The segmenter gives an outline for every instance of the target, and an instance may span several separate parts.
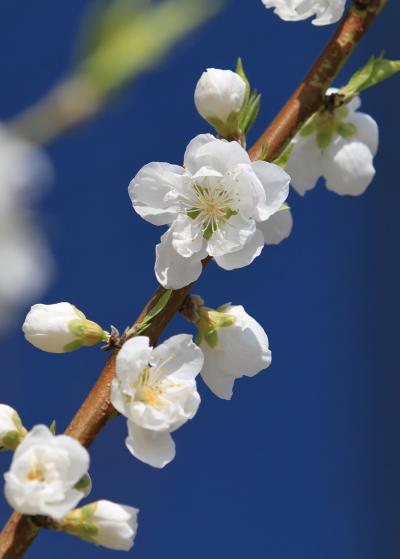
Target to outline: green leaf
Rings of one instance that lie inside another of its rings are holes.
[[[57,426],[55,418],[51,423],[49,428],[52,434],[55,435],[56,435],[56,430]]]
[[[136,327],[135,335],[139,335],[141,333],[149,327],[152,319],[156,316],[164,309],[168,302],[174,290],[170,289],[165,292],[155,305],[153,306],[140,324]]]
[[[251,90],[249,81],[245,73],[242,61],[240,57],[239,57],[237,61],[236,69],[236,73],[242,78],[246,85],[246,93],[244,102],[244,106],[247,105],[250,96],[250,92]]]
[[[262,146],[261,151],[259,155],[258,160],[265,161],[266,158],[268,154],[269,148],[269,143],[266,139]]]
[[[377,58],[374,56],[371,57],[366,65],[356,72],[349,81],[347,85],[340,89],[340,94],[350,98],[356,95],[362,91],[379,83],[389,78],[400,71],[400,60],[388,60],[383,58],[383,54]]]
[[[240,128],[244,134],[247,134],[255,122],[259,113],[261,100],[261,95],[254,90],[251,94],[248,102],[241,111],[239,120],[239,124]]]

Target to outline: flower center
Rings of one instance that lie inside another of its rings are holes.
[[[151,406],[161,405],[162,403],[161,397],[164,393],[163,386],[165,382],[165,378],[160,380],[160,375],[164,372],[163,365],[178,356],[174,352],[167,358],[161,358],[155,367],[146,366],[142,371],[137,382],[133,383],[131,387],[135,389],[135,400],[139,401]]]
[[[39,463],[38,461],[35,461],[26,475],[26,479],[30,481],[38,481],[42,482],[45,481],[45,473],[42,467]]]
[[[223,185],[212,188],[206,187],[195,183],[193,186],[195,196],[195,200],[193,206],[187,210],[187,215],[194,220],[198,220],[201,224],[204,239],[209,240],[214,233],[231,217],[239,213],[231,208],[233,200]]]

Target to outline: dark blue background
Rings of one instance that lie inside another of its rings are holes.
[[[211,265],[195,288],[213,306],[230,300],[242,305],[266,327],[273,351],[273,367],[253,379],[238,381],[232,402],[219,401],[199,382],[203,403],[195,419],[175,434],[178,458],[161,472],[133,459],[124,447],[125,423],[121,418],[109,424],[92,448],[93,499],[106,498],[140,507],[140,528],[132,556],[142,559],[169,557],[176,559],[267,557],[274,559],[397,559],[400,551],[400,493],[398,337],[399,297],[398,245],[400,194],[398,175],[399,78],[394,78],[363,95],[363,106],[380,124],[381,142],[376,162],[377,177],[362,198],[341,198],[320,186],[302,199],[292,192],[289,200],[296,220],[292,236],[282,246],[267,248],[251,267],[227,273]],[[232,0],[222,14],[178,47],[158,69],[142,78],[99,118],[53,142],[47,149],[56,169],[56,184],[42,204],[43,224],[57,261],[58,275],[42,302],[71,301],[105,327],[112,323],[122,328],[132,322],[155,287],[153,251],[161,230],[141,220],[131,209],[126,189],[130,179],[144,163],[155,160],[180,163],[188,139],[208,128],[195,111],[192,99],[195,82],[206,67],[232,67],[241,54],[252,82],[263,94],[263,108],[254,132],[254,140],[290,94],[332,32],[334,27],[316,28],[309,23],[286,24],[264,9],[260,0]],[[8,119],[40,97],[68,69],[72,44],[85,2],[80,0],[65,2],[16,0],[2,5],[0,25],[1,119]],[[97,377],[106,356],[95,348],[61,356],[42,353],[25,343],[18,328],[1,343],[1,400],[18,408],[27,426],[56,419],[62,431]],[[398,39],[399,9],[393,0],[361,44],[337,83],[342,83],[373,54],[385,49],[388,57],[399,58]],[[69,536],[43,532],[28,553],[29,558],[116,557],[118,552],[96,548]],[[190,326],[178,316],[167,333],[190,332]],[[10,510],[2,500],[0,520],[5,522]],[[10,456],[1,454],[1,471],[7,471]]]

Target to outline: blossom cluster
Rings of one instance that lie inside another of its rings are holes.
[[[68,302],[33,305],[22,327],[27,342],[46,352],[63,353],[104,342],[115,354],[115,375],[110,388],[110,403],[127,422],[126,448],[135,458],[155,468],[163,468],[175,458],[176,450],[172,434],[195,416],[201,403],[198,385],[199,377],[216,397],[227,400],[232,398],[235,381],[242,377],[253,377],[270,366],[272,357],[268,337],[262,326],[239,305],[228,303],[215,308],[207,307],[199,296],[188,295],[179,311],[196,327],[196,336],[178,333],[154,347],[150,336],[142,335],[156,314],[162,311],[172,290],[189,285],[200,276],[205,259],[211,259],[225,271],[249,266],[262,252],[264,245],[278,244],[290,235],[292,228],[292,215],[287,203],[290,184],[300,195],[314,187],[320,177],[324,177],[327,188],[339,194],[358,195],[366,189],[375,174],[373,159],[378,147],[378,127],[371,117],[358,111],[361,100],[354,94],[348,100],[337,90],[327,90],[324,106],[307,121],[285,149],[285,156],[268,163],[264,152],[260,160],[252,161],[245,148],[247,134],[258,110],[259,96],[252,92],[240,63],[236,72],[211,68],[202,74],[195,89],[194,100],[198,112],[215,130],[216,136],[209,133],[197,135],[188,143],[181,166],[160,161],[147,164],[134,176],[127,190],[135,212],[151,224],[167,227],[156,248],[155,273],[158,281],[167,291],[140,324],[121,335],[114,329],[109,333]],[[137,530],[138,509],[104,500],[77,506],[90,493],[89,454],[79,441],[67,435],[56,435],[53,428],[38,424],[28,431],[12,406],[0,404],[0,450],[14,451],[10,469],[5,475],[5,497],[15,510],[28,515],[45,515],[57,522],[57,528],[95,544],[114,549],[129,550],[133,545]],[[336,21],[343,13],[344,1],[262,0],[267,7],[274,7],[277,14],[285,20],[297,20],[315,16],[313,23],[319,25]]]

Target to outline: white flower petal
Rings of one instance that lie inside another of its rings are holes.
[[[201,377],[210,390],[218,397],[226,400],[230,400],[232,396],[235,377],[231,375],[229,375],[225,369],[220,369],[217,363],[207,356],[214,350],[208,348],[207,344],[201,344],[205,356],[206,366],[201,372]]]
[[[202,165],[198,166],[196,160],[197,153],[200,149],[200,148],[209,143],[217,140],[214,135],[208,134],[200,134],[193,138],[189,143],[185,151],[184,158],[184,165],[185,169],[189,171],[193,175],[200,171]]]
[[[117,355],[116,362],[116,374],[119,379],[122,379],[127,376],[130,382],[135,382],[143,369],[150,359],[152,353],[152,349],[150,346],[150,339],[146,336],[137,336],[125,342]]]
[[[183,257],[176,252],[172,245],[171,238],[171,232],[167,231],[161,238],[161,243],[156,246],[156,256],[155,271],[157,279],[161,285],[167,289],[178,289],[196,281],[201,274],[202,270],[202,265],[201,260],[208,255],[204,250],[193,254],[193,256],[187,258]]]
[[[185,258],[189,258],[203,249],[204,241],[201,229],[200,224],[186,215],[180,214],[174,222],[170,229],[172,236],[172,245],[178,254]]]
[[[194,343],[191,335],[182,334],[171,337],[153,350],[150,363],[154,366],[161,363],[162,369],[162,374],[160,378],[172,375],[175,380],[194,380],[200,371],[204,361],[201,349]]]
[[[290,235],[293,225],[292,215],[290,209],[285,209],[277,212],[266,221],[257,223],[257,228],[263,233],[265,245],[275,245],[280,243]]]
[[[192,175],[199,171],[201,168],[209,166],[220,173],[224,175],[240,164],[250,164],[250,159],[246,151],[241,147],[239,143],[235,141],[229,142],[213,138],[213,140],[208,142],[200,141],[196,137],[189,145],[185,154],[185,167],[189,170]]]
[[[225,255],[232,252],[235,252],[245,245],[254,236],[256,229],[256,223],[252,220],[244,218],[239,215],[235,215],[228,219],[224,226],[217,230],[212,236],[207,243],[207,251],[210,256],[216,257]]]
[[[259,219],[263,221],[267,219],[281,208],[282,204],[286,201],[289,191],[290,176],[280,167],[277,165],[263,161],[256,161],[252,163],[252,167],[264,188],[266,198],[265,205],[259,215]]]
[[[296,142],[288,163],[286,170],[291,178],[291,185],[299,194],[303,195],[309,190],[315,187],[318,180],[322,173],[321,162],[321,152],[317,147],[314,134],[305,138],[297,137]]]
[[[97,528],[97,532],[94,539],[97,544],[110,549],[128,551],[132,548],[137,530],[137,516],[139,511],[132,507],[119,504],[104,500],[101,500],[94,504],[97,506],[94,513],[90,520]]]
[[[218,265],[227,270],[237,269],[248,265],[258,256],[261,254],[264,243],[263,233],[257,229],[253,236],[249,238],[248,242],[238,251],[220,256],[216,256],[215,259]]]
[[[373,156],[375,156],[378,148],[379,138],[379,133],[378,126],[376,122],[373,118],[368,115],[364,113],[355,113],[349,117],[347,121],[355,125],[357,129],[354,139],[366,144],[369,148]]]
[[[132,422],[128,421],[128,436],[126,440],[126,445],[129,451],[138,459],[154,467],[162,468],[173,460],[175,456],[175,444],[169,432],[157,432],[143,429]]]
[[[327,149],[324,155],[323,164],[324,175],[326,180],[326,185],[328,189],[342,195],[352,195],[354,196],[362,194],[371,182],[375,174],[375,170],[373,166],[373,157],[371,152],[365,144],[355,140],[341,139]]]
[[[128,190],[135,211],[142,217],[153,224],[158,225],[170,224],[175,219],[177,211],[177,207],[173,200],[171,200],[170,194],[175,188],[182,189],[182,183],[188,180],[184,175],[185,171],[182,167],[165,163],[155,162],[146,165],[139,171],[130,184]]]

